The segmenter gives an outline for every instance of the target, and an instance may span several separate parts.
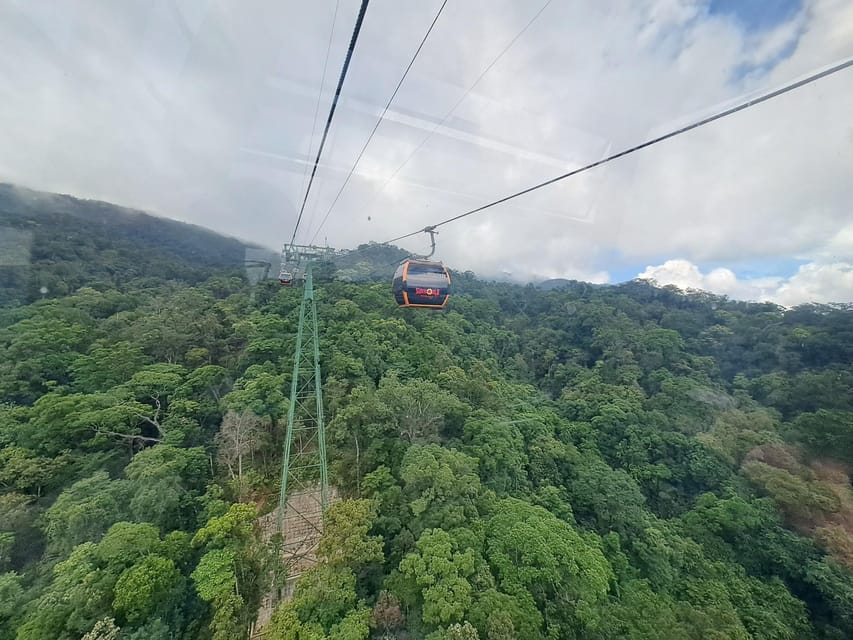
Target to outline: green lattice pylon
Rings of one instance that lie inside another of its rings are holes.
[[[317,317],[310,263],[305,277],[303,298],[300,309],[284,451],[278,518],[278,529],[282,542],[282,554],[290,577],[297,576],[314,563],[316,547],[323,529],[323,517],[328,500],[328,482]]]

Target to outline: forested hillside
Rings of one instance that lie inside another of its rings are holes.
[[[248,245],[232,238],[227,238],[200,227],[169,220],[104,202],[78,199],[70,196],[36,191],[0,183],[0,304],[31,302],[43,296],[67,295],[84,286],[103,286],[121,288],[130,285],[140,288],[149,277],[155,285],[164,280],[175,280],[196,284],[208,278],[212,269],[232,268],[242,265]]]
[[[633,283],[610,288],[571,283],[549,290],[478,281],[471,273],[454,273],[455,294],[445,312],[396,309],[385,274],[398,251],[378,246],[343,265],[318,265],[317,292],[331,482],[341,497],[329,510],[317,565],[299,581],[292,600],[278,607],[264,635],[271,640],[399,640],[674,639],[841,639],[853,637],[853,309],[844,305],[788,309]],[[41,300],[29,290],[6,296],[0,326],[0,639],[233,639],[246,637],[277,557],[260,539],[256,518],[276,507],[300,290],[266,282],[251,288],[234,263],[197,260],[186,248],[214,240],[188,233],[172,253],[131,227],[65,237],[78,219],[61,213],[4,212],[41,230],[32,252],[48,246],[55,259],[43,268],[6,266],[4,292],[65,272],[65,290]],[[148,219],[148,231],[163,240],[171,227]]]

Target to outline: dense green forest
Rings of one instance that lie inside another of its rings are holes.
[[[41,297],[43,287],[49,296],[66,295],[84,286],[125,290],[142,285],[141,280],[149,278],[153,287],[165,280],[175,280],[195,284],[208,279],[213,270],[229,269],[241,264],[254,247],[199,227],[149,215],[143,212],[97,201],[83,200],[65,195],[46,193],[0,183],[0,304],[31,302]]]
[[[292,600],[277,607],[264,637],[273,640],[401,640],[672,639],[841,639],[853,637],[853,308],[842,305],[786,309],[634,282],[606,288],[571,282],[550,290],[477,280],[471,273],[454,273],[455,294],[445,312],[396,309],[387,278],[400,251],[374,245],[343,264],[318,264],[316,280],[331,481],[341,498],[330,507],[316,565],[298,582]],[[79,201],[38,198],[26,210],[18,193],[0,190],[2,225],[30,238],[28,263],[4,262],[0,339],[0,639],[236,639],[246,637],[277,559],[258,531],[257,518],[276,507],[300,290],[266,282],[251,287],[241,267],[242,244],[197,229]],[[248,437],[232,438],[238,422]]]

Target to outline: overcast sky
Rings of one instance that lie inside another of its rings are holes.
[[[387,240],[495,199],[691,121],[762,89],[774,87],[853,55],[853,3],[848,0],[637,0],[630,2],[573,2],[566,0],[450,0],[348,186],[315,240],[339,247]],[[5,0],[0,6],[0,180],[137,207],[274,247],[289,239],[360,1],[348,0],[334,0],[63,0],[40,2]],[[518,280],[566,277],[606,283],[643,276],[747,299],[769,299],[788,305],[806,301],[853,301],[853,67],[792,94],[441,229],[437,255],[453,268]],[[371,0],[297,241],[310,241],[442,0]],[[312,130],[329,36],[331,54],[312,145]],[[426,237],[403,242],[411,251],[426,251]]]

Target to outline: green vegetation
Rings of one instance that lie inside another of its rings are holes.
[[[573,282],[550,290],[478,281],[470,274],[455,274],[456,295],[445,313],[396,309],[384,279],[398,251],[377,246],[342,265],[320,265],[317,285],[331,479],[342,498],[330,507],[317,565],[302,576],[290,601],[275,609],[267,639],[364,640],[371,638],[463,640],[756,638],[762,640],[853,638],[853,503],[849,471],[853,452],[853,308],[809,305],[790,310],[636,283],[601,288]],[[5,304],[0,315],[0,640],[245,638],[268,584],[276,555],[261,539],[256,520],[276,505],[300,291],[268,282],[251,288],[233,264],[216,264],[226,240],[151,219],[140,243],[120,213],[113,223],[128,232],[113,239],[90,215],[83,244],[62,235],[81,218],[30,210],[14,214],[34,231],[32,265],[4,267]],[[150,234],[171,238],[151,249]],[[44,300],[33,294],[42,284],[51,290]]]
[[[240,274],[234,267],[242,264],[247,246],[235,239],[221,236],[202,228],[97,201],[82,200],[69,196],[40,192],[0,183],[0,304],[32,302],[42,297],[42,287],[50,297],[69,294],[84,286],[112,289],[159,287],[165,279],[194,284],[209,279],[212,270],[227,270]]]

